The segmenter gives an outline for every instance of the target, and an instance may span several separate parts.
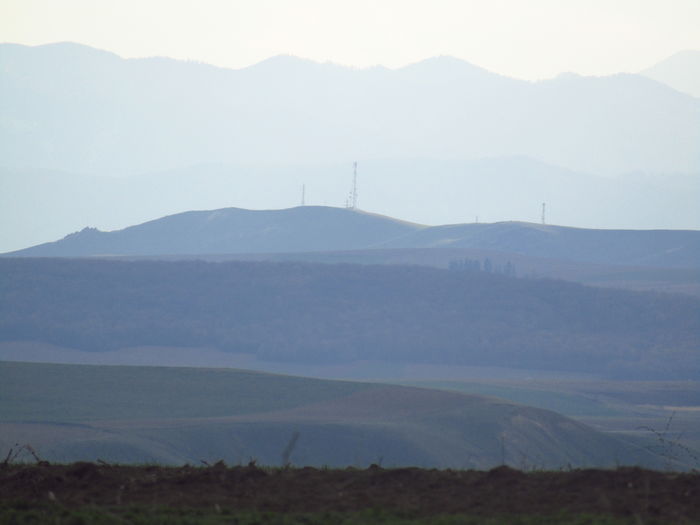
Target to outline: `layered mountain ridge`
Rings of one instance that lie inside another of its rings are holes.
[[[401,157],[455,158],[524,155],[555,165],[596,174],[618,174],[632,171],[696,173],[700,156],[700,101],[641,75],[622,74],[604,77],[565,76],[535,83],[500,76],[454,58],[438,57],[396,70],[377,68],[357,70],[288,57],[275,58],[244,69],[232,70],[163,58],[125,59],[76,44],[58,44],[30,47],[4,43],[0,48],[0,95],[5,102],[0,137],[0,151],[5,165],[104,174],[142,173],[208,162],[331,162],[355,158],[369,159]]]

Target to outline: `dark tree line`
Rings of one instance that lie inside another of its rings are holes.
[[[255,353],[259,358],[300,362],[345,362],[363,358],[405,362],[506,366],[588,372],[639,378],[700,377],[700,300],[689,297],[594,288],[561,281],[527,279],[480,271],[452,271],[413,266],[379,266],[252,262],[209,263],[198,261],[178,262],[47,259],[0,259],[0,340],[36,340],[95,352],[136,345],[209,346],[228,351]]]
[[[487,273],[491,273],[500,274],[512,277],[517,275],[515,265],[508,261],[503,265],[493,263],[490,258],[486,258],[482,261],[478,259],[462,258],[464,259],[454,259],[448,262],[448,269],[452,271],[483,271]]]

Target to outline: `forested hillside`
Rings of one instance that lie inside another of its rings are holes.
[[[451,271],[409,266],[320,265],[301,263],[229,262],[222,263],[48,259],[0,259],[0,339],[6,341],[40,341],[91,351],[102,351],[137,345],[208,346],[228,351],[254,353],[259,359],[305,363],[342,363],[373,359],[396,362],[507,366],[596,373],[616,377],[659,378],[697,378],[700,373],[700,301],[690,297],[600,289],[560,281],[527,279],[470,270]]]

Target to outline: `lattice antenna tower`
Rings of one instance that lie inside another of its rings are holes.
[[[545,217],[545,209],[546,205],[543,201],[542,206],[541,218],[541,222],[544,226],[546,224]]]
[[[302,185],[301,200],[301,206],[305,206],[305,184]]]

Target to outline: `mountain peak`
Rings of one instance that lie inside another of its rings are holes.
[[[8,49],[25,50],[33,50],[42,54],[51,56],[58,55],[74,56],[76,55],[87,56],[95,58],[114,58],[119,59],[121,57],[115,53],[83,44],[69,41],[62,41],[31,46],[27,45],[10,43],[0,43],[0,47]]]
[[[268,58],[242,69],[250,71],[268,71],[277,73],[281,72],[286,74],[299,71],[319,69],[332,67],[333,68],[344,69],[343,66],[328,62],[324,63],[319,62],[309,59],[287,54],[280,54]]]
[[[408,65],[398,69],[398,71],[409,71],[418,70],[422,72],[435,73],[450,71],[468,71],[477,73],[497,75],[481,67],[462,59],[447,55],[437,55],[439,56],[430,57]]]
[[[639,73],[641,75],[652,79],[667,85],[678,91],[688,94],[695,97],[700,97],[700,50],[685,50],[676,53]]]

